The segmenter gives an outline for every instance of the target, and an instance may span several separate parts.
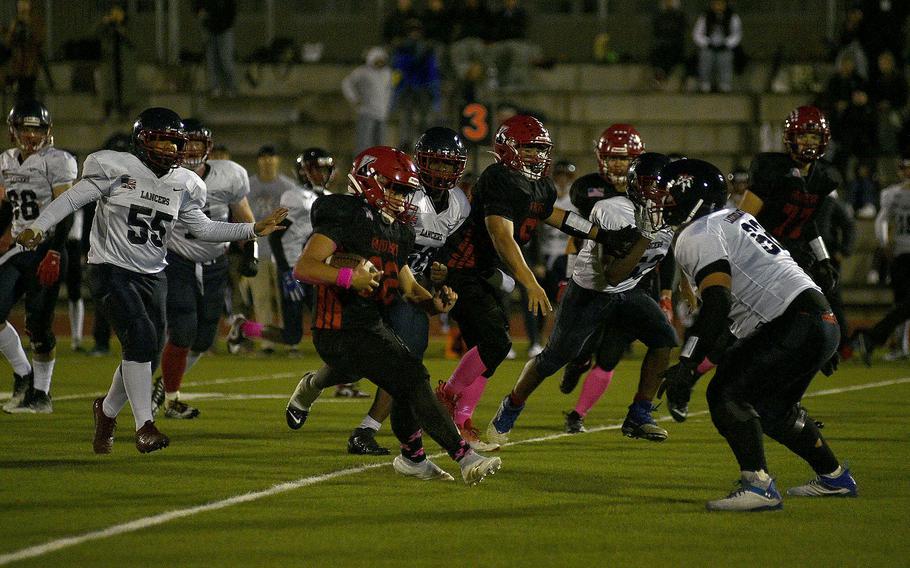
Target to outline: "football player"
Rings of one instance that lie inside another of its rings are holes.
[[[437,386],[436,395],[461,422],[462,432],[479,441],[470,419],[487,382],[510,351],[509,318],[498,298],[500,291],[510,292],[516,280],[525,287],[528,299],[528,310],[546,315],[552,310],[548,297],[524,259],[520,247],[529,241],[541,221],[556,227],[573,237],[594,239],[608,250],[617,254],[630,248],[635,230],[602,231],[578,214],[554,207],[556,192],[552,179],[547,177],[553,143],[548,131],[538,119],[527,115],[515,115],[501,124],[494,138],[495,163],[485,169],[473,189],[471,214],[459,233],[445,245],[443,257],[449,270],[448,281],[462,299],[452,311],[469,349],[448,381]],[[500,262],[504,264],[510,275],[499,269]]]
[[[414,249],[408,257],[408,266],[420,283],[432,291],[446,279],[447,268],[435,260],[440,248],[461,226],[470,213],[468,198],[458,185],[467,163],[467,150],[457,132],[443,127],[432,127],[422,134],[415,144],[415,159],[422,187],[415,195],[413,202],[416,208],[415,225],[416,240]],[[418,359],[422,360],[428,344],[429,321],[425,313],[416,306],[397,297],[389,309],[389,325]],[[384,455],[390,452],[376,442],[375,435],[390,412],[392,398],[384,391],[379,389],[370,410],[348,439],[348,452],[354,454]]]
[[[891,259],[891,284],[894,296],[895,305],[885,316],[869,330],[858,330],[852,339],[853,344],[858,350],[863,361],[867,366],[871,366],[873,352],[876,347],[883,345],[896,327],[910,318],[910,158],[904,157],[898,165],[902,181],[883,190],[881,196],[881,207],[875,222],[876,236],[887,257]]]
[[[681,160],[661,170],[656,191],[648,197],[648,211],[655,226],[676,227],[675,257],[687,280],[695,286],[703,304],[681,351],[679,362],[664,373],[668,397],[679,389],[687,391],[696,367],[728,329],[738,338],[717,368],[706,393],[712,421],[735,455],[741,472],[739,486],[725,498],[707,502],[708,510],[751,511],[782,508],[782,499],[768,470],[762,443],[765,433],[806,461],[818,476],[804,485],[788,490],[790,496],[856,496],[858,487],[846,467],[841,466],[813,420],[799,402],[814,376],[837,350],[840,328],[822,291],[794,261],[787,249],[750,214],[742,210],[724,209],[727,185],[723,175],[714,165],[698,160]]]
[[[49,234],[41,246],[29,252],[16,245],[0,258],[0,351],[13,368],[14,382],[12,397],[3,407],[4,411],[14,413],[52,413],[50,389],[55,362],[56,340],[53,330],[54,312],[59,291],[61,271],[66,264],[66,241],[72,222],[68,220]],[[53,146],[51,114],[39,101],[19,102],[11,110],[7,119],[11,141],[16,145],[0,154],[0,184],[5,189],[0,206],[0,234],[11,222],[11,237],[16,238],[37,218],[53,200],[70,188],[77,176],[77,163],[72,155]],[[25,327],[30,338],[33,356],[30,363],[23,348],[17,330],[6,320],[14,304],[25,295],[26,320]]]
[[[325,195],[316,201],[312,214],[314,231],[294,269],[297,278],[317,285],[313,342],[325,365],[317,371],[304,374],[289,402],[285,415],[290,425],[302,426],[322,389],[366,377],[392,396],[391,427],[402,446],[392,465],[398,473],[420,479],[453,480],[451,476],[428,459],[423,448],[422,431],[426,431],[460,465],[463,481],[473,485],[502,466],[499,457],[488,458],[477,454],[463,438],[433,396],[426,368],[386,323],[386,308],[400,295],[432,315],[449,311],[458,296],[444,286],[433,295],[418,283],[406,262],[415,245],[415,234],[410,225],[417,210],[411,202],[420,186],[419,173],[409,155],[392,148],[380,146],[366,149],[356,157],[349,177],[349,195]],[[334,266],[330,263],[338,253],[358,255],[354,266]]]
[[[184,376],[212,345],[218,330],[228,278],[227,243],[205,241],[198,239],[184,222],[178,219],[167,245],[167,265],[164,271],[167,281],[166,319],[167,337],[161,360],[161,376],[156,379],[153,389],[153,415],[164,405],[165,418],[190,419],[198,416],[199,410],[180,400],[180,387]],[[186,140],[182,165],[196,173],[205,183],[206,193],[202,210],[210,220],[222,222],[232,220],[245,223],[256,222],[247,200],[249,182],[246,170],[233,161],[208,159],[213,143],[212,131],[197,118],[183,119]],[[244,258],[240,270],[245,277],[256,273],[256,249],[255,240],[243,244]]]
[[[644,176],[645,168],[635,168],[629,189],[638,191],[627,197],[622,194],[596,201],[589,216],[594,225],[605,231],[634,226],[639,235],[628,254],[620,255],[605,251],[594,241],[586,240],[574,264],[574,272],[557,311],[555,327],[543,352],[526,364],[511,392],[505,396],[487,430],[489,441],[504,444],[530,396],[544,380],[581,354],[592,340],[596,340],[600,330],[621,330],[622,336],[616,340],[610,332],[604,336],[610,338],[598,350],[598,366],[592,373],[594,381],[609,384],[612,372],[630,341],[625,337],[638,338],[649,348],[642,364],[638,389],[622,427],[623,435],[660,442],[667,438],[667,431],[658,426],[651,415],[654,408],[652,401],[660,385],[660,375],[667,367],[670,351],[677,343],[675,332],[658,304],[646,290],[635,286],[667,256],[673,236],[672,230],[653,228],[649,217],[644,214],[644,198],[651,190],[653,182]],[[638,157],[650,166],[647,173],[651,175],[668,162],[664,155],[646,154]],[[592,392],[582,393],[595,399]]]
[[[133,152],[98,151],[85,158],[81,180],[47,206],[28,228],[18,235],[17,242],[30,250],[40,246],[51,229],[75,211],[94,201],[97,205],[91,233],[88,263],[92,265],[91,286],[95,305],[104,311],[121,341],[123,355],[106,396],[95,399],[93,405],[95,424],[93,447],[95,453],[106,454],[112,450],[117,416],[129,399],[135,420],[137,449],[142,453],[158,450],[169,445],[169,438],[157,429],[151,412],[151,373],[159,358],[163,337],[166,286],[164,272],[167,249],[178,219],[200,240],[219,242],[247,240],[266,235],[278,229],[287,211],[279,209],[257,223],[227,223],[210,220],[202,210],[206,199],[205,184],[194,171],[180,167],[187,138],[180,116],[167,108],[153,107],[143,111],[133,125]]]

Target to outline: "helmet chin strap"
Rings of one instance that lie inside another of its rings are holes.
[[[695,215],[704,203],[704,199],[699,199],[688,215],[680,225],[683,225],[689,222],[693,219]]]

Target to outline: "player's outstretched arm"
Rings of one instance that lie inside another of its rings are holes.
[[[273,232],[285,228],[280,224],[287,217],[287,209],[279,208],[262,220],[254,224],[248,223],[229,223],[210,220],[198,207],[180,212],[180,218],[195,236],[201,240],[213,242],[225,242],[245,240],[267,235]]]
[[[512,220],[496,215],[489,215],[485,217],[486,225],[495,249],[506,265],[519,282],[525,287],[528,297],[528,310],[535,314],[539,311],[544,316],[553,310],[548,298],[525,261],[520,248],[513,236],[514,226]]]
[[[301,256],[294,267],[294,277],[298,280],[314,284],[336,285],[342,288],[360,291],[372,291],[378,287],[382,271],[371,272],[364,262],[353,268],[337,268],[325,263],[327,259],[336,251],[337,245],[331,238],[319,233],[315,233],[309,238]]]
[[[61,194],[48,205],[30,227],[17,236],[17,243],[29,249],[35,249],[44,239],[44,234],[51,228],[80,208],[101,198],[103,194],[94,184],[86,180],[82,180]]]
[[[568,211],[555,207],[552,214],[544,222],[575,238],[582,239],[590,239],[599,243],[605,251],[612,256],[619,257],[627,255],[635,242],[641,238],[634,227],[627,227],[617,230],[604,230],[575,212]]]
[[[457,299],[457,294],[446,286],[442,286],[433,294],[421,286],[416,280],[409,266],[405,266],[398,272],[399,286],[406,301],[419,305],[423,309],[430,315],[446,313],[453,307]]]

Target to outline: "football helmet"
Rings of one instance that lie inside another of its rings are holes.
[[[647,211],[655,229],[680,226],[694,219],[720,209],[725,205],[727,194],[727,186],[725,177],[718,168],[709,162],[693,159],[683,159],[669,164],[662,168],[658,175],[656,187],[646,201]]]
[[[631,160],[643,153],[645,146],[638,131],[630,124],[618,123],[610,126],[604,130],[596,144],[596,151],[600,174],[617,188],[621,188],[626,182],[628,174],[627,168],[621,160]]]
[[[207,159],[213,147],[213,137],[211,129],[204,125],[200,120],[193,118],[185,118],[183,124],[187,139],[182,166],[186,167],[194,170],[203,164]]]
[[[528,115],[515,115],[502,123],[497,132],[494,139],[494,153],[498,161],[509,168],[521,173],[530,180],[536,180],[547,175],[550,163],[553,144],[549,132],[538,119]],[[523,154],[523,148],[536,148],[536,155]]]
[[[414,221],[417,209],[411,202],[416,191],[420,189],[419,171],[410,157],[405,153],[397,149],[385,146],[375,146],[365,150],[356,157],[348,177],[354,194],[361,196],[365,201],[388,217],[408,224]]]
[[[420,179],[426,189],[432,190],[438,193],[453,189],[465,170],[467,161],[467,149],[458,134],[453,130],[443,127],[432,127],[423,133],[416,142],[415,147],[416,164],[420,173]],[[451,171],[442,171],[431,168],[431,164],[440,162],[451,167]]]
[[[29,154],[34,153],[49,145],[53,145],[51,133],[52,122],[50,113],[41,102],[34,100],[16,103],[10,111],[7,119],[11,142],[17,146],[21,151]]]
[[[645,152],[636,157],[630,165],[627,180],[627,196],[636,204],[642,206],[650,199],[656,195],[657,179],[662,169],[670,163],[670,159],[666,155],[653,152]]]
[[[159,107],[154,107],[144,110],[133,124],[132,135],[133,153],[144,163],[153,170],[166,170],[176,168],[182,165],[184,149],[187,138],[182,120],[179,115],[170,109]],[[170,142],[162,147],[158,142]],[[170,148],[171,143],[175,149]]]
[[[824,113],[815,106],[800,106],[792,111],[785,120],[784,127],[784,143],[791,156],[798,161],[805,163],[813,162],[823,156],[830,140],[830,125]],[[804,134],[816,134],[819,139],[818,143],[800,147],[798,137]]]
[[[334,177],[335,169],[335,162],[333,157],[327,150],[317,147],[312,147],[304,150],[296,159],[296,172],[297,178],[300,184],[305,186],[326,188]]]

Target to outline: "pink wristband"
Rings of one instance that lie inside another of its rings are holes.
[[[350,289],[353,278],[353,269],[349,267],[339,268],[338,274],[336,278],[336,285],[340,287],[346,289]]]

